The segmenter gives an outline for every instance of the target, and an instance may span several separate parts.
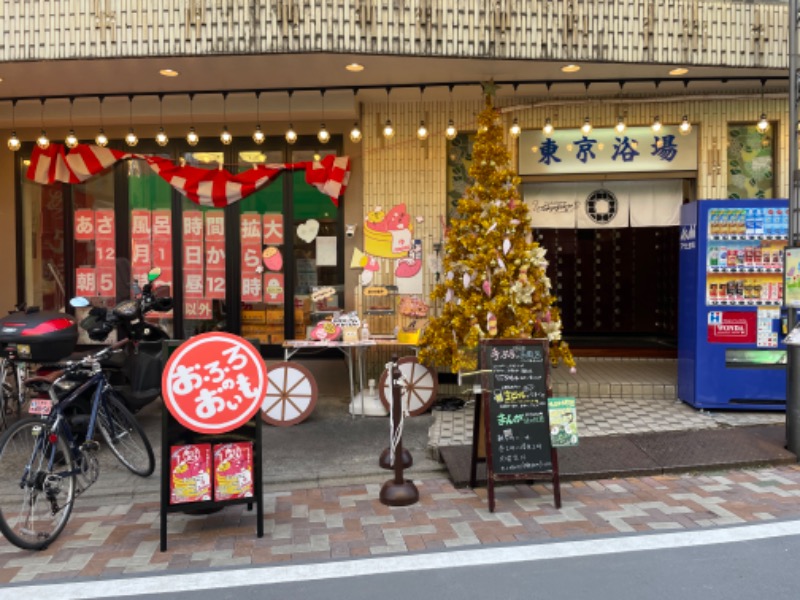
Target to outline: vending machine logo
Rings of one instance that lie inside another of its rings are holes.
[[[707,328],[708,342],[717,343],[728,343],[755,344],[757,340],[757,316],[755,312],[724,311],[712,311],[708,313]]]
[[[691,250],[695,248],[696,244],[696,225],[692,224],[692,225],[683,226],[681,229],[680,236],[681,250]]]

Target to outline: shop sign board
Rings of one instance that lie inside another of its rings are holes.
[[[708,316],[707,328],[708,342],[713,343],[720,343],[757,344],[757,312],[733,311],[709,311]]]

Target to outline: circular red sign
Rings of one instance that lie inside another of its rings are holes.
[[[248,342],[239,336],[222,332],[211,332],[192,337],[177,348],[168,361],[162,377],[162,393],[165,405],[174,418],[190,430],[206,434],[224,433],[240,427],[257,413],[265,395],[267,384],[267,369],[258,351]]]

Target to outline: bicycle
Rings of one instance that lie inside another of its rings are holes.
[[[101,369],[100,362],[129,342],[125,339],[77,361],[65,364],[63,369],[46,375],[26,379],[26,385],[48,393],[49,398],[34,397],[30,400],[29,412],[39,416],[20,420],[9,427],[0,438],[0,531],[14,546],[29,550],[44,550],[60,535],[69,520],[75,498],[91,486],[99,477],[99,464],[97,455],[100,445],[93,437],[98,429],[110,450],[125,467],[135,474],[144,477],[153,473],[155,466],[154,452],[146,434],[130,412],[123,405]],[[85,435],[74,435],[69,407],[91,390],[92,395]]]

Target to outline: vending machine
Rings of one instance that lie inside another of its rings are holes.
[[[711,409],[784,410],[786,406],[786,352],[782,340],[785,335],[783,315],[784,255],[788,239],[789,210],[788,200],[702,200],[683,205],[681,212],[679,274],[678,379],[678,398],[694,407]]]

